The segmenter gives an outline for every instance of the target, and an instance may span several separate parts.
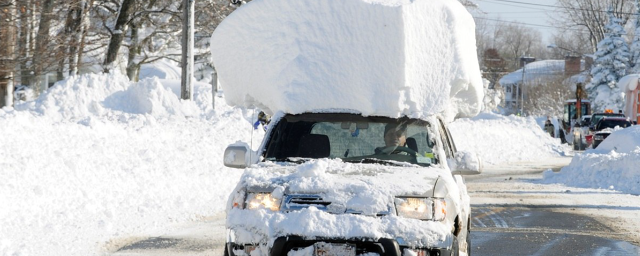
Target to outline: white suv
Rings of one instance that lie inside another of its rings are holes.
[[[227,209],[227,227],[228,233],[225,255],[455,255],[470,252],[469,224],[470,220],[470,204],[463,175],[480,174],[481,163],[474,154],[457,152],[449,132],[440,118],[432,117],[423,119],[364,116],[354,113],[326,113],[276,114],[258,151],[253,152],[246,143],[237,143],[228,147],[225,152],[224,162],[227,167],[247,168],[239,183],[230,196]]]

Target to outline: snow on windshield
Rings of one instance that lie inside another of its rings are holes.
[[[457,116],[474,116],[479,110],[482,97],[482,83],[476,54],[474,21],[466,9],[455,0],[408,1],[404,0],[355,0],[333,1],[298,0],[294,1],[276,0],[255,0],[235,11],[218,26],[211,38],[212,58],[228,103],[232,105],[261,108],[271,113],[281,111],[294,114],[325,109],[349,109],[368,115],[397,117],[404,115],[418,118],[443,112],[446,119],[451,120]]]

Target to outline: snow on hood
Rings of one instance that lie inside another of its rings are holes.
[[[433,245],[444,238],[450,232],[443,223],[400,218],[393,213],[394,196],[434,196],[434,186],[436,182],[452,183],[450,187],[457,186],[450,173],[444,169],[409,166],[395,167],[371,164],[357,164],[345,163],[339,160],[321,159],[312,161],[299,165],[286,165],[271,163],[262,163],[246,170],[229,202],[227,226],[233,227],[240,242],[258,241],[271,242],[277,237],[287,235],[298,235],[306,237],[335,237],[352,238],[356,237],[385,238],[403,237],[407,241],[416,245]],[[250,192],[265,191],[260,189],[269,188],[275,198],[281,198],[285,195],[309,194],[322,196],[323,200],[331,202],[326,212],[312,207],[304,210],[285,213],[266,210],[243,210],[231,208],[234,195],[245,188]],[[452,198],[460,198],[459,191],[448,191]],[[442,197],[444,192],[436,190],[435,197]],[[341,214],[347,212],[361,212],[361,215]],[[384,217],[373,218],[380,213],[390,214]],[[453,204],[459,209],[461,203],[456,200]]]
[[[457,116],[473,116],[479,112],[483,96],[482,81],[476,54],[474,22],[467,10],[455,0],[346,0],[342,1],[320,0],[254,0],[235,11],[217,27],[211,38],[211,53],[228,104],[250,107],[256,106],[271,114],[280,111],[296,114],[326,109],[349,109],[368,115],[397,117],[405,115],[418,118],[443,113],[448,121]]]

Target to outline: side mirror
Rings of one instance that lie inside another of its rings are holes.
[[[453,173],[459,175],[479,175],[482,171],[482,161],[475,153],[463,151],[460,151],[456,153],[454,158],[448,160],[449,165]]]
[[[229,145],[225,150],[223,158],[224,165],[228,167],[235,168],[245,168],[252,164],[253,160],[251,156],[254,155],[248,144],[243,142],[236,142],[236,143]],[[253,157],[257,160],[257,156]]]

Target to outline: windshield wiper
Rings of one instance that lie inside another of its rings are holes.
[[[309,158],[291,157],[285,157],[287,158],[271,159],[266,159],[270,161],[281,162],[288,162],[297,164],[301,164],[306,162],[312,159],[313,158]]]
[[[356,159],[350,160],[345,160],[343,159],[344,162],[355,163],[375,164],[379,164],[395,166],[406,166],[398,162],[390,160],[383,160],[375,158],[363,158],[365,159],[361,159],[355,160]]]

